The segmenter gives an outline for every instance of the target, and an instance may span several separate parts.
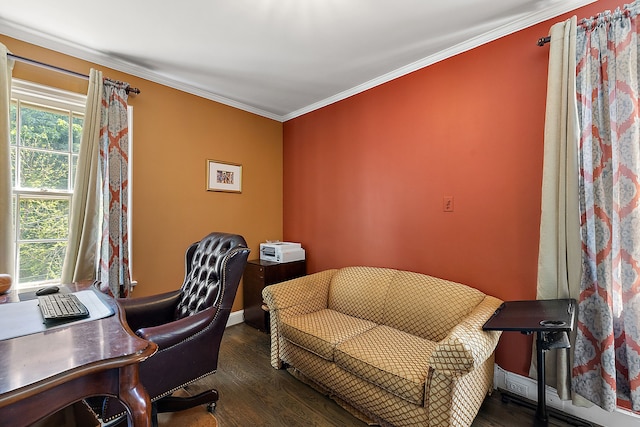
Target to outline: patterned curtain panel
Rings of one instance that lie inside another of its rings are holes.
[[[131,283],[129,267],[127,213],[128,209],[128,140],[127,92],[128,84],[104,79],[104,93],[102,107],[100,135],[100,154],[103,200],[103,215],[101,249],[99,267],[99,278],[101,282],[101,290],[116,297],[128,297],[130,293]]]
[[[580,201],[582,252],[582,275],[579,300],[578,322],[572,384],[574,391],[608,411],[616,409],[617,398],[629,400],[634,410],[640,411],[640,134],[640,115],[638,109],[638,2],[619,10],[605,13],[583,22],[577,27],[576,81],[580,127]]]

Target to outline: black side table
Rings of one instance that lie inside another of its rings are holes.
[[[575,299],[554,299],[552,300],[540,300],[510,301],[503,303],[483,326],[483,330],[517,331],[526,334],[536,333],[537,363],[537,385],[538,399],[536,413],[537,425],[548,425],[548,415],[546,406],[545,371],[545,352],[551,349],[570,348],[569,333],[574,327],[576,303]]]

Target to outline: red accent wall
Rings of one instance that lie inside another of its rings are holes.
[[[411,270],[464,283],[505,300],[535,299],[539,229],[548,48],[536,46],[537,39],[548,34],[550,26],[575,14],[580,19],[624,4],[620,1],[603,0],[573,12],[502,38],[285,123],[283,152],[284,158],[284,240],[301,242],[306,250],[309,272],[352,265],[369,265]],[[503,334],[496,354],[497,362],[502,368],[524,375],[528,373],[532,338],[513,332]],[[443,197],[453,196],[454,212],[443,212]]]

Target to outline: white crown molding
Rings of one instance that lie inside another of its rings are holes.
[[[305,107],[282,116],[283,121],[290,120],[365,91],[441,61],[503,37],[561,15],[591,3],[595,3],[598,0],[580,0],[571,2],[560,2],[554,7],[545,9],[509,24],[485,33],[432,55],[371,80],[367,82]]]
[[[572,1],[558,1],[554,4],[524,18],[474,38],[373,79],[320,101],[284,115],[279,115],[218,95],[214,93],[117,58],[35,30],[17,26],[0,17],[0,33],[36,45],[157,83],[238,109],[281,122],[292,119],[360,93],[410,73],[484,44],[591,3],[598,0],[576,0]]]
[[[282,116],[241,103],[214,93],[177,80],[128,62],[53,36],[31,29],[24,28],[0,18],[0,32],[10,37],[90,62],[176,89],[188,93],[248,112],[278,121],[282,121]]]
[[[378,77],[328,98],[282,116],[283,122],[292,119],[342,100],[418,70],[500,38],[574,10],[578,8],[597,1],[598,0],[579,0],[570,2],[564,1],[560,2],[553,7],[546,8],[525,18],[470,39],[464,42]],[[538,40],[532,40],[533,44]]]

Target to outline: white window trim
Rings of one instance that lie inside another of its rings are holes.
[[[49,105],[64,109],[80,109],[84,114],[86,103],[86,95],[47,86],[14,78],[12,80],[12,97],[17,96],[26,101],[37,103],[45,102]],[[68,101],[61,101],[60,98],[63,98]]]

